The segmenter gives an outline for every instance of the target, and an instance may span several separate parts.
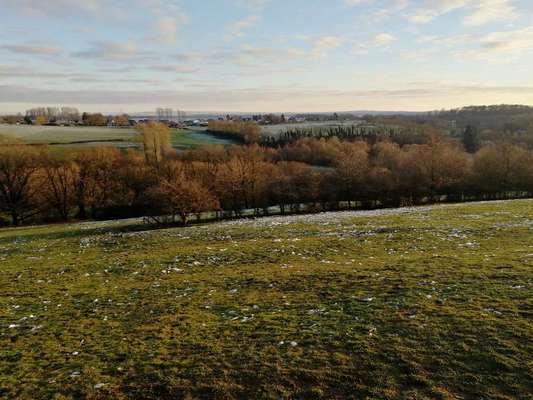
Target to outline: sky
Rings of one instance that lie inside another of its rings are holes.
[[[397,111],[425,111],[471,105],[512,103],[533,105],[533,0],[67,0],[0,0],[0,113],[22,112],[33,106],[75,106],[85,111],[116,112],[141,112],[163,107],[188,111],[295,112],[370,110]]]

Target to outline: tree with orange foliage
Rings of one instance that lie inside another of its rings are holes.
[[[260,146],[256,145],[241,147],[236,146],[229,149],[228,154],[229,160],[221,164],[217,172],[216,181],[217,182],[216,193],[222,204],[224,209],[231,210],[236,215],[240,215],[243,209],[254,208],[264,208],[263,199],[263,194],[268,184],[268,175],[265,158],[269,156]]]
[[[42,189],[40,193],[47,207],[54,209],[59,215],[63,221],[67,221],[76,202],[76,182],[78,178],[78,165],[69,157],[53,157],[49,156],[43,163],[41,170],[41,185]]]
[[[130,125],[129,119],[128,115],[124,114],[123,114],[115,116],[114,119],[114,124],[119,127],[129,127]]]
[[[431,199],[436,194],[442,194],[450,187],[462,180],[469,171],[469,157],[460,145],[456,142],[440,141],[432,141],[426,145],[419,146],[418,162],[423,170],[424,175],[423,179],[428,183]]]
[[[474,156],[473,173],[473,179],[475,190],[486,193],[493,197],[506,197],[506,192],[516,190],[532,191],[533,187],[533,157],[531,152],[519,146],[506,143],[502,143],[497,145],[487,146],[478,151]]]
[[[37,116],[34,122],[35,125],[44,125],[48,123],[48,117],[44,116]]]
[[[103,114],[99,113],[90,114],[88,113],[83,113],[82,118],[83,121],[85,125],[90,126],[103,126],[107,125],[107,119]]]
[[[365,185],[365,181],[369,172],[369,145],[365,142],[357,142],[353,143],[345,143],[342,153],[338,157],[334,162],[341,194],[344,200],[347,200],[350,208],[351,201],[360,198],[364,197]]]
[[[117,202],[115,200],[124,197],[124,188],[120,183],[118,179],[118,170],[122,156],[118,149],[110,147],[96,147],[91,149],[77,150],[73,156],[78,168],[78,174],[75,182],[76,192],[76,203],[78,207],[78,218],[85,219],[89,210],[95,219],[98,209],[102,209],[111,206]]]
[[[13,145],[9,146],[0,146],[0,211],[7,213],[11,218],[12,224],[17,226],[26,219],[37,214],[39,210],[36,197],[39,187],[36,183],[36,173],[39,167],[39,161],[40,155],[38,151],[31,147],[26,145]]]
[[[154,169],[150,165],[146,163],[142,153],[134,150],[130,149],[123,156],[119,158],[116,173],[116,179],[124,194],[122,201],[128,206],[140,212],[149,206],[146,194],[150,188],[157,185],[159,177]]]
[[[217,211],[220,207],[218,200],[212,193],[199,182],[188,178],[178,167],[174,176],[168,176],[162,179],[158,185],[148,190],[153,208],[151,213],[154,220],[159,223],[166,221],[169,216],[172,223],[176,221],[176,217],[179,217],[182,224],[187,224],[190,216],[195,214],[199,214],[206,211]]]
[[[208,131],[217,134],[234,138],[247,144],[258,143],[261,138],[261,128],[257,123],[253,122],[213,120],[208,122]]]
[[[320,174],[313,170],[313,168],[306,164],[298,162],[281,162],[276,165],[275,173],[269,176],[269,191],[272,201],[279,205],[281,213],[285,214],[289,207],[291,211],[299,211],[300,203],[314,203],[317,199],[320,181]]]

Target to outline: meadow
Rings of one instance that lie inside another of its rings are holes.
[[[533,200],[513,201],[264,218],[178,228],[153,230],[136,220],[0,229],[0,397],[24,399],[105,399],[250,398],[271,399],[322,398],[401,399],[527,399],[533,391]]]
[[[75,127],[20,125],[10,125],[0,124],[0,135],[8,135],[16,137],[28,144],[45,144],[65,146],[69,147],[88,146],[111,145],[118,147],[134,147],[139,146],[139,142],[137,138],[138,132],[133,128],[95,127]],[[227,139],[223,139],[207,134],[203,129],[171,129],[171,142],[173,147],[180,150],[195,148],[210,144],[220,144],[227,145],[235,142]]]
[[[111,128],[105,127],[66,127],[46,126],[24,125],[0,125],[0,134],[5,135],[10,135],[21,139],[25,142],[31,144],[50,144],[54,143],[61,144],[80,142],[101,141],[131,141],[137,134],[134,129]]]

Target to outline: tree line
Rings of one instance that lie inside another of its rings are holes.
[[[427,133],[423,130],[411,129],[406,129],[400,126],[388,125],[362,125],[352,124],[328,126],[329,125],[317,126],[310,124],[308,126],[302,127],[295,126],[295,127],[288,126],[287,129],[276,136],[265,136],[260,143],[266,146],[277,147],[289,144],[305,138],[338,138],[342,140],[359,140],[374,143],[387,140],[400,144],[422,143]]]
[[[261,140],[261,129],[259,125],[252,121],[239,121],[217,120],[210,120],[208,123],[208,131],[215,135],[233,139],[246,144],[257,143]]]
[[[383,123],[390,124],[393,120],[405,123],[417,124],[421,126],[431,126],[454,137],[459,137],[469,126],[477,129],[481,140],[495,142],[504,141],[527,146],[533,149],[533,107],[518,105],[505,105],[473,106],[450,110],[444,110],[412,115],[381,117],[364,117],[369,121],[378,120]]]
[[[281,213],[409,205],[441,201],[461,201],[524,197],[533,195],[533,151],[508,143],[486,145],[473,154],[466,151],[460,142],[434,135],[421,144],[400,145],[389,141],[368,142],[360,140],[349,141],[336,138],[304,138],[277,148],[252,144],[240,146],[210,146],[177,154],[170,146],[169,129],[162,124],[150,123],[139,127],[142,149],[121,150],[111,147],[60,150],[41,146],[31,146],[11,141],[0,144],[0,214],[5,224],[17,225],[27,223],[145,216],[159,222],[187,222],[207,211],[218,217],[239,217],[246,210],[253,210],[254,215],[266,215],[274,205]]]
[[[132,123],[127,114],[122,114],[114,116],[106,116],[101,113],[89,113],[85,112],[80,115],[76,109],[66,107],[54,114],[53,110],[49,111],[42,107],[28,111],[26,116],[18,115],[0,116],[0,124],[6,124],[13,125],[17,124],[36,125],[57,125],[58,123],[65,124],[65,123],[96,127],[101,127],[111,125],[118,127],[130,127]],[[75,110],[70,112],[68,110]]]

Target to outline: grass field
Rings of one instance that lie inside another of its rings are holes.
[[[533,200],[437,206],[409,209],[337,213],[245,220],[182,228],[146,231],[134,221],[89,223],[0,230],[0,398],[34,399],[67,398],[112,399],[246,398],[287,399],[338,398],[379,399],[529,399],[533,389]]]
[[[0,135],[9,135],[22,139],[25,143],[32,144],[56,144],[64,146],[84,146],[113,145],[119,147],[129,147],[133,145],[138,145],[137,138],[138,134],[136,130],[132,128],[86,127],[65,127],[43,126],[21,125],[4,125],[0,124]],[[205,130],[195,129],[197,130],[173,129],[171,132],[171,142],[174,147],[182,150],[189,149],[211,144],[221,144],[226,145],[235,143],[227,139],[222,139],[212,135],[205,133]]]
[[[206,133],[204,129],[198,129],[196,130],[173,130],[171,138],[172,146],[178,149],[186,150],[187,149],[192,149],[207,145],[231,145],[236,143],[235,141],[225,138],[221,138],[211,134]]]
[[[66,143],[98,141],[132,141],[137,134],[134,129],[111,128],[105,127],[64,127],[44,126],[22,125],[0,125],[0,134],[18,137],[27,143],[33,144]]]

